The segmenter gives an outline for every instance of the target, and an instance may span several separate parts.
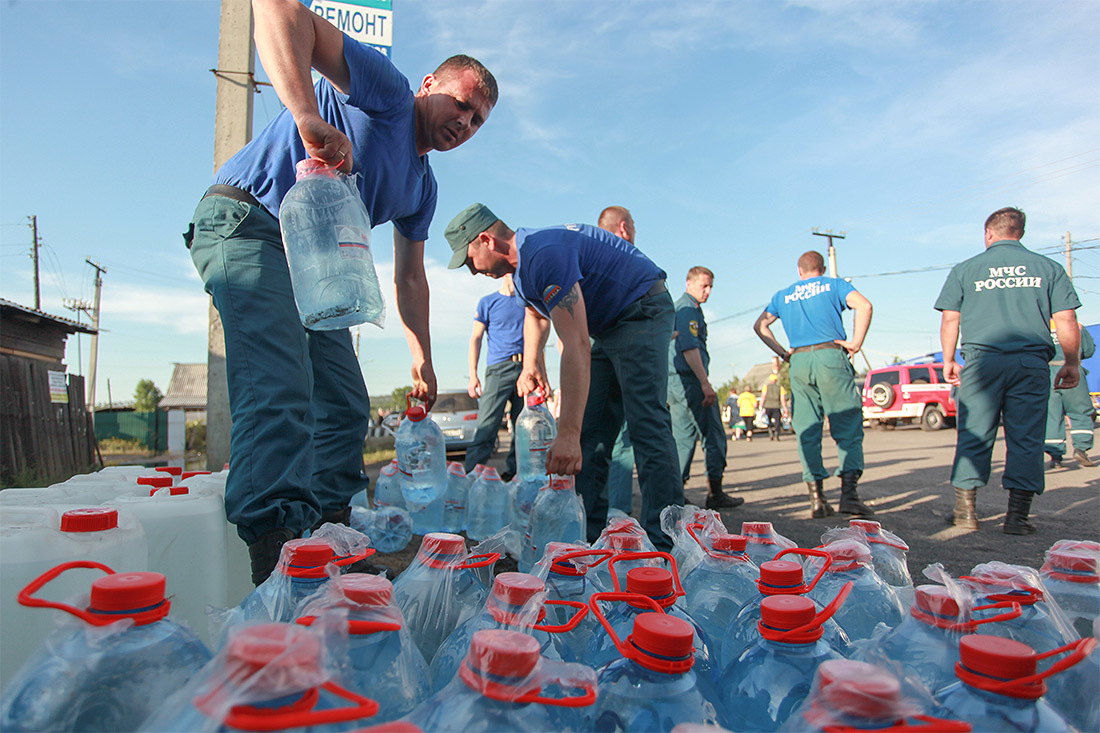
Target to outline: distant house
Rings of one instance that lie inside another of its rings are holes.
[[[186,422],[198,421],[205,422],[207,402],[207,363],[176,363],[166,393],[158,406],[167,410],[184,410]]]
[[[762,389],[772,371],[772,363],[770,361],[763,363],[754,365],[742,378],[742,385],[747,386],[754,391],[758,391]]]

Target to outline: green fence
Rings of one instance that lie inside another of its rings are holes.
[[[167,412],[159,410],[155,412],[96,412],[94,416],[94,428],[97,441],[112,438],[119,438],[125,440],[137,440],[149,450],[159,452],[167,450]]]

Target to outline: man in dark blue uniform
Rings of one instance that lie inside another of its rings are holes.
[[[800,457],[811,500],[811,518],[821,518],[834,513],[824,495],[824,479],[828,476],[820,456],[824,417],[828,416],[831,436],[837,444],[841,485],[840,513],[871,517],[874,512],[859,499],[857,487],[864,465],[863,456],[862,401],[850,357],[860,351],[871,321],[873,305],[846,280],[824,277],[824,259],[817,251],[807,251],[798,260],[799,281],[776,293],[754,326],[756,333],[780,357],[790,362],[790,378],[792,402],[792,425],[797,437]],[[776,341],[769,325],[781,318],[791,346],[789,352]],[[846,339],[841,312],[850,308],[856,310],[853,337]]]
[[[1066,359],[1054,378],[1054,389],[1072,389],[1079,381],[1079,331],[1075,311],[1081,304],[1063,268],[1046,257],[1030,252],[1020,244],[1027,223],[1023,211],[1007,207],[991,214],[985,224],[985,251],[953,267],[933,307],[941,311],[941,343],[944,355],[944,375],[948,382],[958,386],[957,444],[951,475],[956,500],[952,523],[967,530],[979,528],[975,505],[977,488],[989,482],[995,437],[1003,416],[1007,458],[1001,485],[1010,493],[1003,530],[1006,534],[1023,535],[1038,531],[1028,518],[1033,497],[1044,490],[1043,447],[1046,410],[1051,387],[1047,364],[1056,355],[1048,325],[1052,318]],[[964,369],[955,358],[961,328]]]
[[[562,344],[561,381],[564,386],[557,435],[547,454],[547,471],[559,474],[577,474],[577,490],[585,500],[589,541],[594,541],[605,526],[608,507],[605,490],[611,449],[625,417],[634,444],[642,498],[642,523],[655,547],[670,549],[671,543],[660,527],[660,512],[666,505],[683,503],[682,487],[667,405],[667,352],[673,329],[674,306],[665,286],[665,273],[626,240],[591,225],[574,225],[513,231],[482,204],[474,204],[455,217],[444,231],[454,253],[448,266],[497,277],[512,273],[517,292],[527,303],[524,339],[524,366],[519,382],[520,394],[549,387],[542,355],[551,320]]]

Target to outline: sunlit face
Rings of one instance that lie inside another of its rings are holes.
[[[713,278],[705,274],[702,274],[688,280],[686,284],[686,291],[701,304],[706,302],[709,298],[713,285]]]
[[[495,279],[500,278],[511,273],[512,269],[505,255],[498,252],[491,246],[486,234],[482,234],[468,245],[467,252],[466,266],[472,274],[483,274]]]
[[[492,106],[478,85],[478,77],[472,70],[467,69],[438,77],[428,74],[416,96],[416,135],[418,147],[424,150],[446,151],[456,148],[472,137],[488,118]]]

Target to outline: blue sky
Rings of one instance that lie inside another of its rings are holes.
[[[806,1],[565,2],[396,0],[393,61],[414,85],[443,58],[458,51],[476,56],[493,70],[501,86],[501,101],[480,133],[457,151],[430,156],[441,190],[428,248],[434,357],[441,388],[464,388],[470,322],[477,299],[495,288],[489,280],[446,270],[445,224],[456,212],[478,199],[515,227],[594,221],[604,205],[622,204],[634,211],[640,247],[667,271],[675,295],[689,266],[705,264],[717,275],[708,313],[713,382],[719,383],[769,356],[750,328],[772,293],[796,279],[794,263],[801,251],[826,245],[811,227],[848,232],[838,244],[839,269],[875,304],[875,316],[865,349],[872,366],[938,349],[938,314],[931,308],[947,271],[864,278],[858,276],[955,263],[981,251],[983,219],[1002,205],[1020,205],[1030,216],[1025,245],[1052,253],[1068,229],[1083,248],[1100,244],[1100,7],[1095,1],[872,2]],[[0,19],[0,298],[34,304],[27,215],[36,214],[42,239],[42,309],[71,318],[62,298],[92,299],[91,259],[105,266],[98,398],[130,399],[137,380],[149,377],[166,390],[174,363],[206,360],[206,298],[180,237],[211,176],[219,4],[211,1],[91,2],[4,0]],[[390,291],[387,326],[362,330],[361,361],[370,391],[381,395],[408,381],[409,358]],[[1100,249],[1083,249],[1073,263],[1084,323],[1100,322]],[[384,282],[392,277],[392,229],[384,224],[374,230],[374,253]],[[282,108],[272,89],[255,97],[257,131]],[[87,373],[87,338],[80,367],[74,338],[66,355],[70,371]]]

